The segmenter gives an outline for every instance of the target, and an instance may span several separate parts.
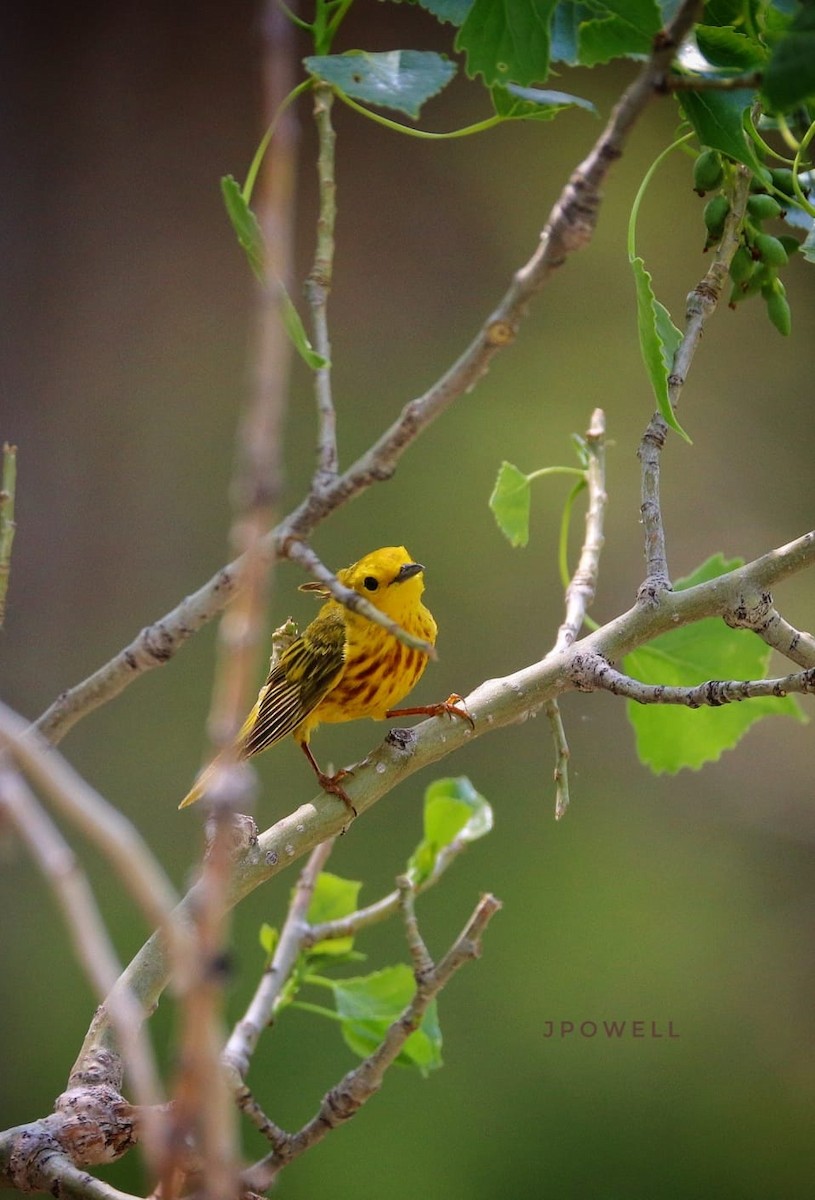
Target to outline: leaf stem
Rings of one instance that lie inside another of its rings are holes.
[[[558,549],[558,560],[561,582],[564,589],[568,588],[571,578],[568,563],[568,542],[571,519],[574,503],[577,497],[587,484],[584,472],[573,469],[575,473],[579,473],[582,477],[580,481],[574,485],[564,505],[560,526]]]
[[[338,29],[348,10],[353,2],[353,0],[339,0],[336,11],[329,21],[326,29],[327,45],[328,49],[336,34]]]
[[[794,154],[798,153],[800,146],[788,123],[784,114],[780,112],[776,114],[776,121],[778,126],[778,130],[784,142]]]
[[[695,136],[694,131],[690,131],[675,141],[658,155],[645,174],[633,202],[629,220],[627,246],[628,255],[631,262],[636,256],[636,247],[635,243],[637,218],[641,202],[653,176],[664,159],[675,149],[681,146]]]
[[[527,475],[527,482],[531,482],[536,479],[545,476],[555,474],[561,474],[577,476],[585,483],[585,469],[563,466],[549,466],[537,470]]]
[[[282,0],[277,0],[278,6],[283,13],[294,25],[303,30],[312,33],[314,29],[314,25],[297,16],[295,12]]]
[[[341,90],[335,88],[334,92],[338,98],[355,111],[377,123],[396,132],[421,139],[430,140],[448,140],[467,136],[490,129],[510,119],[497,114],[468,126],[448,132],[434,132],[411,128],[381,115],[361,105]]]
[[[792,166],[793,160],[784,156],[767,143],[758,130],[752,115],[748,108],[744,114],[744,123],[748,134],[761,151],[767,156],[780,162],[788,166]]]
[[[324,1017],[338,1022],[342,1022],[343,1018],[336,1012],[323,1006],[306,1001],[296,1000],[291,1003],[290,1007]]]
[[[312,86],[314,80],[310,77],[296,86],[282,101],[258,146],[249,169],[242,191],[242,196],[247,205],[250,203],[255,184],[265,155],[280,118],[293,101]]]
[[[815,122],[813,122],[802,139],[797,150],[792,170],[792,181],[797,200],[809,215],[815,217],[815,208],[804,193],[799,181],[799,175],[803,156],[809,147],[815,133]]]

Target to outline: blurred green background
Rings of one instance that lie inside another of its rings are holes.
[[[487,1198],[492,1196],[797,1198],[811,1195],[813,1084],[813,788],[811,728],[774,718],[751,731],[741,747],[701,773],[654,779],[638,765],[622,704],[606,695],[568,697],[562,705],[572,751],[572,810],[555,825],[550,735],[542,719],[481,739],[441,769],[468,776],[495,807],[496,827],[418,907],[430,949],[441,953],[485,889],[504,900],[478,963],[463,970],[440,999],[446,1067],[426,1081],[397,1070],[365,1112],[284,1174],[279,1195]],[[261,132],[257,5],[131,3],[4,7],[0,20],[3,164],[0,437],[19,444],[18,529],[0,667],[3,699],[32,719],[224,563],[234,430],[250,377],[253,284],[222,213],[218,177],[244,174]],[[527,469],[570,459],[569,437],[599,404],[607,411],[609,511],[596,618],[602,622],[631,605],[643,569],[635,449],[652,404],[639,358],[624,235],[628,212],[643,171],[676,130],[676,107],[654,103],[610,179],[596,237],[538,299],[517,343],[403,460],[396,477],[337,514],[315,537],[316,550],[337,568],[377,545],[403,542],[427,567],[427,598],[441,626],[440,655],[414,696],[427,702],[531,663],[550,646],[563,606],[554,560],[563,481],[537,483],[530,548],[513,552],[497,531],[486,504],[501,458]],[[553,199],[602,126],[582,110],[543,126],[505,127],[478,138],[432,145],[393,134],[338,108],[339,239],[331,317],[342,462],[347,464],[455,358],[532,248]],[[785,274],[794,314],[793,337],[782,341],[756,301],[711,321],[683,396],[681,418],[695,445],[671,441],[664,459],[665,514],[673,574],[684,574],[715,550],[752,557],[812,527],[814,290],[800,262]],[[144,831],[179,888],[193,869],[202,844],[197,814],[175,811],[202,758],[215,629],[204,630],[171,662],[83,721],[62,743],[69,760]],[[94,1008],[49,893],[17,844],[0,845],[0,1121],[4,1127],[45,1113],[62,1087]],[[250,1081],[274,1119],[293,1129],[353,1061],[329,1024],[292,1012],[262,1048]],[[643,208],[640,248],[678,324],[686,295],[703,273],[701,203],[690,198],[690,161],[676,154],[661,169]],[[365,881],[364,901],[387,891],[418,838],[426,775],[395,791],[337,844],[330,869]],[[449,33],[418,9],[360,0],[338,48],[449,47]],[[257,892],[238,912],[231,1015],[240,1014],[261,966],[257,926],[280,920],[291,876]],[[313,466],[314,418],[307,371],[295,368],[287,426],[286,509],[300,500]],[[261,759],[263,824],[314,794],[313,781],[292,743]],[[125,961],[148,933],[105,866],[78,841]],[[637,1020],[673,1025],[675,1040],[546,1039],[546,1021]],[[297,275],[308,271],[315,204],[312,128],[303,102]],[[353,762],[383,737],[383,728],[363,723],[319,731],[315,745],[321,761]],[[603,118],[636,67],[627,63],[604,72],[565,74],[554,84],[595,100]],[[478,89],[459,83],[427,110],[422,126],[449,129],[486,115]],[[273,618],[314,614],[294,567],[280,568]],[[789,620],[812,627],[812,580],[796,578],[777,597]],[[366,936],[371,968],[406,956],[396,925]],[[152,1024],[163,1054],[173,1031],[172,1002],[165,1000]],[[135,1155],[108,1174],[123,1187],[141,1187]]]

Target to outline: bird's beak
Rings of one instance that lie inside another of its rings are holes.
[[[392,583],[401,583],[423,572],[425,568],[422,564],[411,562],[402,566]]]

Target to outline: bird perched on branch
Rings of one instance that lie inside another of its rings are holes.
[[[365,717],[380,719],[397,716],[452,714],[473,722],[457,694],[440,704],[399,710],[394,708],[415,686],[427,666],[428,652],[407,646],[386,629],[335,600],[326,584],[309,582],[299,588],[326,598],[317,616],[283,652],[273,666],[236,740],[239,759],[252,757],[291,734],[307,756],[323,789],[343,800],[353,813],[354,808],[339,781],[349,773],[323,774],[309,747],[310,736],[321,723],[337,723]],[[413,560],[404,547],[386,547],[374,551],[336,575],[340,583],[360,595],[409,634],[433,647],[437,636],[437,623],[422,601],[424,567]],[[186,807],[201,798],[211,780],[217,760],[204,770],[178,808]]]

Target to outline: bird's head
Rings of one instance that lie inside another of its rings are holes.
[[[372,552],[350,566],[336,573],[339,582],[367,599],[384,614],[402,625],[408,623],[420,604],[420,598],[424,590],[423,566],[413,560],[404,547],[384,547]],[[309,583],[301,586],[301,590],[311,591],[327,598],[331,592],[323,584]]]
[[[362,595],[381,611],[401,624],[407,615],[415,609],[424,590],[423,566],[413,560],[404,547],[385,547],[372,552],[338,574],[339,581]]]

